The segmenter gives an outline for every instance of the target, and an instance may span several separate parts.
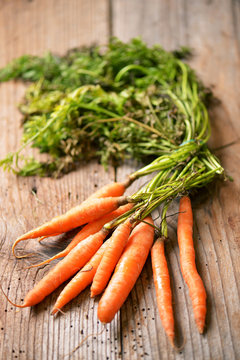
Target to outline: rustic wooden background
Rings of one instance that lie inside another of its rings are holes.
[[[96,318],[97,300],[90,299],[88,289],[66,307],[66,314],[54,318],[50,316],[50,310],[59,292],[55,292],[39,305],[31,309],[16,310],[0,294],[0,358],[36,360],[43,359],[176,359],[240,359],[240,308],[239,304],[240,276],[239,250],[240,236],[239,202],[240,192],[239,168],[240,152],[239,138],[240,132],[240,0],[80,0],[0,0],[0,66],[4,66],[12,59],[25,53],[42,54],[47,50],[63,53],[70,48],[95,43],[106,43],[109,37],[115,35],[125,40],[139,35],[150,44],[159,43],[170,50],[183,45],[191,47],[194,53],[191,63],[206,84],[213,87],[215,95],[222,101],[211,111],[213,134],[210,145],[213,149],[234,141],[233,145],[216,151],[227,171],[235,180],[231,183],[218,183],[199,193],[194,200],[195,234],[197,259],[197,266],[206,286],[208,297],[208,310],[205,334],[199,335],[195,326],[187,289],[180,274],[178,249],[176,241],[176,217],[169,220],[171,240],[167,243],[167,255],[171,272],[178,343],[185,342],[184,349],[179,352],[172,349],[164,333],[157,311],[150,263],[149,260],[127,301],[112,323],[103,328]],[[32,178],[19,178],[0,170],[0,281],[11,300],[19,303],[33,283],[40,279],[49,268],[25,270],[26,262],[16,261],[11,254],[11,245],[17,236],[52,217],[65,211],[82,200],[96,188],[114,179],[114,173],[111,168],[107,174],[97,163],[91,163],[59,180]],[[23,96],[24,86],[18,83],[10,82],[0,85],[0,157],[17,148],[21,137],[20,116],[16,106]],[[31,242],[22,247],[35,247],[39,252],[54,253],[55,245],[51,240],[49,247]],[[133,165],[126,165],[117,171],[117,179],[124,179],[126,173],[132,170]]]

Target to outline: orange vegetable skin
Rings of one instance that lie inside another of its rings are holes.
[[[95,192],[86,199],[86,201],[90,200],[91,199],[97,198],[114,197],[118,197],[123,195],[126,189],[127,183],[114,182],[104,186]]]
[[[57,313],[59,309],[60,309],[83,291],[92,281],[101,260],[105,250],[109,244],[110,239],[108,239],[98,250],[92,258],[88,262],[74,277],[65,287],[58,297],[54,306],[51,313],[53,314]]]
[[[174,328],[174,320],[172,304],[172,293],[170,283],[170,278],[167,263],[165,256],[164,249],[164,241],[159,238],[154,244],[151,250],[151,255],[153,275],[154,282],[156,293],[157,300],[157,304],[160,316],[164,329],[170,340],[172,345],[174,346],[174,335],[175,337]]]
[[[90,199],[89,201],[85,201],[80,205],[73,208],[64,214],[54,218],[50,221],[37,228],[32,230],[25,234],[19,237],[15,242],[12,249],[13,253],[16,246],[19,242],[23,240],[45,236],[49,236],[53,234],[65,232],[84,224],[98,219],[111,212],[117,209],[121,205],[127,204],[128,202],[127,198],[123,197],[108,197],[110,198]]]
[[[83,267],[96,252],[102,244],[107,234],[106,230],[101,230],[101,231],[91,236],[84,240],[75,247],[64,259],[59,262],[51,269],[49,273],[36,284],[33,289],[29,291],[24,300],[24,304],[18,307],[26,307],[35,305],[42,301],[45,297],[51,293],[59,286],[73,275]]]
[[[132,232],[122,255],[116,267],[113,275],[99,303],[98,310],[98,316],[100,321],[104,323],[110,322],[125,301],[141,272],[146,260],[153,242],[154,235],[154,231],[153,227],[142,222],[143,223],[138,224]],[[153,220],[149,217],[144,220],[153,225]]]
[[[197,271],[195,263],[195,253],[193,241],[193,219],[191,203],[190,198],[185,196],[180,199],[177,234],[178,234],[178,241],[180,252],[180,261],[182,274],[185,281],[188,287],[190,296],[192,303],[195,320],[197,326],[200,333],[202,334],[204,329],[206,313],[206,292],[201,278]]]
[[[106,286],[117,263],[121,255],[129,237],[130,233],[132,229],[132,224],[128,218],[126,221],[118,226],[113,233],[111,237],[109,245],[103,256],[95,275],[93,281],[91,288],[91,297],[95,296],[99,294],[103,291]]]
[[[50,258],[40,263],[29,266],[31,267],[35,267],[44,265],[56,259],[58,259],[64,257],[80,242],[85,239],[89,236],[94,234],[101,230],[104,225],[109,222],[121,215],[123,214],[132,208],[132,204],[127,204],[125,205],[120,207],[114,211],[106,215],[99,219],[89,223],[82,228],[72,240],[66,248],[62,251]]]

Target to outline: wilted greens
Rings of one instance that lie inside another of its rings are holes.
[[[26,91],[24,99],[19,108],[23,115],[24,132],[21,145],[17,151],[9,154],[1,162],[5,169],[10,169],[20,175],[59,176],[72,170],[82,161],[87,161],[92,158],[98,158],[105,167],[109,164],[116,166],[127,157],[135,158],[143,163],[147,163],[160,156],[168,156],[178,149],[181,144],[192,142],[197,149],[205,143],[209,136],[209,124],[206,106],[210,94],[197,78],[193,70],[180,59],[188,55],[188,50],[184,48],[174,53],[167,52],[159,46],[148,47],[139,39],[134,39],[128,43],[124,43],[114,37],[105,49],[97,46],[73,50],[61,57],[49,53],[42,57],[25,55],[13,61],[0,72],[0,82],[16,79],[31,82]],[[22,156],[21,150],[30,145],[49,155],[48,160],[44,162]]]

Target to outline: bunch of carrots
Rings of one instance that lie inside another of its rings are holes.
[[[124,302],[139,276],[150,251],[159,312],[163,326],[172,344],[174,345],[174,321],[170,280],[164,250],[164,243],[168,236],[167,215],[168,207],[174,199],[180,198],[177,233],[180,252],[181,271],[188,287],[196,323],[200,334],[204,329],[206,310],[206,294],[203,283],[196,269],[192,232],[193,218],[189,195],[218,177],[227,178],[219,161],[207,146],[211,131],[207,107],[207,92],[191,68],[177,57],[157,47],[150,49],[139,40],[133,40],[128,46],[116,40],[111,43],[105,55],[90,52],[86,63],[95,67],[100,64],[96,71],[84,68],[81,61],[81,53],[75,53],[77,70],[71,68],[78,80],[74,89],[64,86],[66,79],[60,71],[52,88],[52,79],[46,71],[47,65],[41,68],[40,75],[36,71],[45,60],[36,58],[23,58],[2,71],[2,82],[12,78],[26,78],[25,69],[28,74],[35,74],[32,81],[41,80],[36,86],[38,90],[31,93],[40,95],[34,101],[35,107],[26,126],[25,139],[19,150],[1,161],[0,165],[19,174],[45,174],[44,169],[50,171],[48,164],[40,164],[35,161],[29,162],[22,173],[13,168],[14,160],[18,169],[19,153],[30,143],[44,152],[48,151],[57,156],[63,152],[60,146],[66,139],[66,144],[77,133],[82,134],[79,140],[79,149],[90,148],[83,143],[87,133],[89,137],[89,144],[94,145],[104,161],[113,155],[107,145],[123,154],[127,153],[140,160],[154,158],[154,160],[131,174],[124,183],[115,182],[103,187],[78,206],[19,237],[13,245],[14,256],[17,244],[24,240],[38,238],[42,239],[61,234],[82,225],[79,232],[65,249],[53,257],[31,267],[47,264],[56,259],[61,259],[37,285],[27,294],[21,307],[33,306],[41,301],[65,281],[74,276],[60,294],[52,310],[52,315],[58,312],[91,283],[91,297],[103,293],[98,308],[98,316],[101,322],[106,323],[111,321]],[[151,174],[151,180],[130,196],[124,196],[126,188],[137,179]],[[50,101],[48,112],[44,107],[46,96],[52,96],[57,84],[61,85],[60,100]],[[158,228],[152,219],[152,213],[158,207],[161,213],[161,223]],[[55,161],[55,165],[58,170],[65,164]],[[76,147],[71,153],[78,154]],[[51,162],[50,168],[56,169]]]
[[[36,305],[63,283],[71,277],[74,276],[58,296],[51,313],[56,314],[69,302],[83,291],[91,283],[91,298],[103,293],[98,306],[98,317],[102,323],[109,323],[123,304],[139,276],[151,250],[153,275],[157,298],[157,303],[163,326],[173,346],[174,346],[174,321],[170,280],[167,263],[164,252],[164,241],[166,237],[166,204],[163,209],[161,230],[155,226],[150,214],[142,219],[139,215],[139,210],[134,210],[138,203],[131,197],[123,196],[126,188],[132,181],[131,177],[125,183],[115,182],[103,187],[78,206],[19,237],[15,242],[12,249],[13,253],[17,258],[22,258],[15,253],[16,244],[27,239],[41,238],[38,240],[66,232],[74,228],[84,225],[66,248],[55,256],[31,267],[35,267],[49,263],[53,260],[62,258],[49,272],[46,276],[29,291],[21,305],[15,304],[8,299],[13,305],[22,308]],[[190,198],[184,195],[180,200],[180,205],[178,221],[178,237],[182,274],[188,286],[196,322],[199,332],[202,333],[204,328],[206,311],[206,293],[201,279],[196,269],[192,234],[193,222]],[[154,243],[155,233],[158,237]]]

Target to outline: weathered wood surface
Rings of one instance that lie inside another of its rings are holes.
[[[208,314],[205,334],[200,337],[195,326],[187,289],[180,273],[178,249],[176,239],[176,217],[169,218],[170,240],[166,248],[171,273],[178,342],[185,341],[185,348],[178,353],[171,348],[163,331],[157,311],[150,262],[148,261],[137,283],[120,312],[112,323],[103,328],[97,319],[97,300],[89,299],[89,289],[67,306],[65,316],[50,317],[50,310],[59,292],[55,292],[39,305],[32,309],[15,310],[1,295],[0,318],[0,359],[131,359],[238,359],[240,355],[240,316],[239,289],[240,285],[239,242],[240,227],[239,214],[239,162],[240,146],[238,141],[234,145],[216,151],[227,171],[234,179],[233,183],[218,183],[199,193],[194,202],[195,231],[197,266],[206,286],[208,297]],[[59,1],[35,0],[30,1],[16,0],[8,1],[0,0],[0,66],[4,65],[11,59],[24,53],[41,54],[47,50],[62,53],[72,47],[96,42],[105,43],[110,35],[115,35],[124,40],[140,35],[150,44],[159,43],[170,50],[182,45],[188,45],[195,51],[191,63],[205,83],[214,87],[214,93],[222,101],[212,111],[212,122],[213,134],[210,144],[213,149],[239,139],[240,127],[240,104],[239,100],[240,68],[240,3],[236,0],[204,1],[124,0]],[[28,262],[15,260],[11,254],[11,245],[15,238],[25,231],[68,209],[82,200],[96,188],[114,178],[112,169],[107,173],[96,163],[86,165],[59,180],[31,178],[21,179],[0,170],[0,281],[11,300],[19,303],[29,288],[47,272],[48,268],[24,270]],[[1,124],[0,143],[0,157],[17,148],[21,137],[20,115],[16,108],[24,92],[24,86],[12,82],[0,85],[0,120]],[[50,247],[37,245],[32,241],[21,246],[25,250],[33,248],[39,251],[43,256],[54,252],[55,244],[51,239]],[[125,165],[118,171],[117,178],[122,180],[133,167]],[[33,188],[38,190],[36,196],[32,192]],[[133,185],[129,191],[133,190],[138,185]]]

